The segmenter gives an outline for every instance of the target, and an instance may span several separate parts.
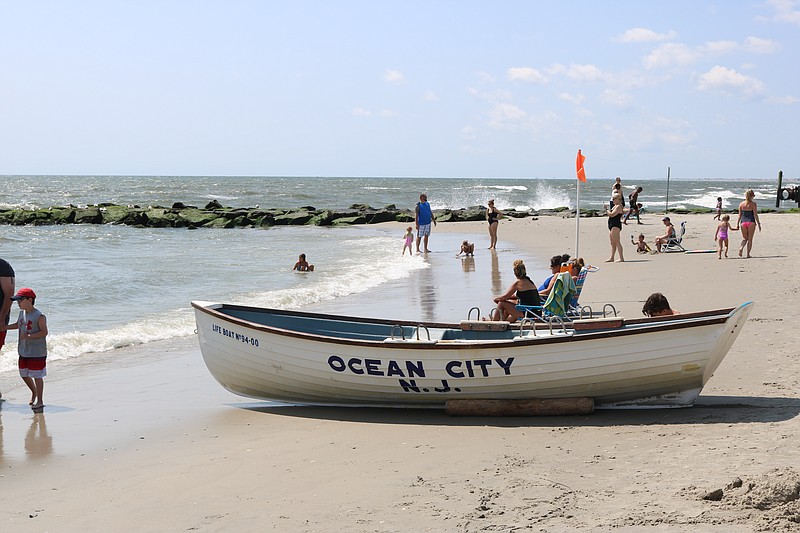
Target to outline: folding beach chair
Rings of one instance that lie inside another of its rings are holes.
[[[680,223],[680,228],[673,237],[669,238],[667,242],[661,245],[660,252],[664,253],[669,252],[685,252],[685,250],[681,243],[683,237],[685,233],[685,228],[686,222],[684,221]]]
[[[515,305],[516,309],[525,313],[525,318],[532,318],[542,320],[547,317],[554,316],[565,317],[569,309],[569,304],[577,290],[571,275],[568,271],[557,274],[556,280],[544,304],[540,306],[535,306]]]
[[[588,273],[595,272],[600,269],[598,267],[589,265],[591,266],[586,266],[581,269],[577,278],[574,283],[575,283],[576,291],[569,303],[568,310],[568,314],[578,314],[580,310],[579,298],[586,280]]]

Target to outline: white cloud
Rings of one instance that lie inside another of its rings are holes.
[[[500,89],[493,91],[482,91],[476,88],[468,87],[467,90],[468,94],[476,98],[490,102],[505,101],[510,100],[512,95],[509,90]]]
[[[758,17],[758,20],[762,20],[778,22],[785,22],[800,25],[800,10],[795,9],[798,3],[796,0],[768,0],[766,3],[774,9],[775,13],[769,17]]]
[[[782,105],[792,105],[798,103],[800,100],[796,97],[789,95],[790,96],[778,97],[771,97],[767,99],[770,103]]]
[[[745,50],[754,53],[764,54],[773,53],[779,51],[781,48],[780,44],[774,41],[750,36],[746,38],[743,46]]]
[[[461,137],[467,141],[473,141],[477,140],[478,136],[478,130],[474,127],[469,125],[462,128],[460,132]]]
[[[432,91],[430,90],[424,92],[422,96],[423,100],[428,101],[437,101],[440,99],[438,95]]]
[[[699,58],[698,53],[684,44],[666,43],[658,47],[643,59],[645,67],[649,69],[655,68],[688,65],[693,63]]]
[[[384,81],[397,84],[406,82],[404,75],[399,71],[390,69],[386,69],[383,76]]]
[[[594,65],[578,65],[572,64],[567,71],[567,76],[573,80],[582,81],[601,81],[604,77],[603,71]]]
[[[624,92],[611,89],[605,89],[601,95],[601,102],[605,104],[612,105],[616,107],[626,107],[631,101],[633,97],[629,94]]]
[[[528,67],[513,67],[508,69],[507,74],[507,79],[514,81],[525,81],[533,83],[542,84],[546,83],[548,79],[536,69]]]
[[[780,44],[774,41],[750,36],[745,39],[743,43],[729,40],[712,41],[693,48],[681,43],[666,43],[659,46],[643,59],[644,66],[649,69],[689,65],[706,58],[710,58],[741,51],[760,54],[773,53],[781,49]]]
[[[765,86],[759,79],[744,75],[732,69],[717,65],[699,77],[697,87],[701,90],[719,90],[724,92],[735,91],[740,92],[748,96],[757,96],[765,94]]]
[[[673,31],[661,34],[646,28],[632,28],[615,38],[616,42],[629,43],[654,42],[658,42],[673,39],[678,35]]]
[[[376,114],[369,110],[360,107],[352,108],[351,114],[354,116],[366,118],[373,118]],[[391,118],[401,115],[397,112],[392,110],[387,109],[383,109],[377,113],[377,117],[378,116],[386,118]]]
[[[528,117],[527,113],[515,105],[506,103],[500,103],[495,105],[489,114],[489,126],[495,129],[517,129],[524,125]]]
[[[735,51],[738,47],[737,41],[722,40],[724,41],[718,41],[708,42],[704,45],[698,48],[698,52],[702,55],[721,55]]]
[[[573,94],[565,92],[560,92],[562,93],[558,93],[557,97],[562,100],[578,105],[582,104],[585,100],[585,96],[577,94]]]

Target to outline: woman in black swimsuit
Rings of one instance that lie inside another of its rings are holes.
[[[515,321],[524,317],[524,312],[516,310],[516,304],[537,306],[540,305],[540,298],[536,286],[527,275],[525,264],[521,259],[516,259],[513,264],[513,269],[516,280],[509,288],[506,293],[493,299],[500,312],[499,320]]]
[[[622,196],[619,194],[615,194],[612,199],[613,207],[610,211],[606,210],[608,217],[608,226],[610,234],[611,256],[606,262],[614,262],[616,253],[619,252],[619,262],[624,262],[623,249],[621,241],[622,218],[624,210],[622,203]]]
[[[489,249],[495,249],[497,240],[498,219],[502,216],[501,212],[495,208],[494,200],[488,200],[488,208],[486,213],[490,238],[490,244]]]

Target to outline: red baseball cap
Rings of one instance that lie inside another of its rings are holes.
[[[17,291],[15,296],[11,297],[11,300],[16,301],[25,298],[30,298],[35,299],[36,295],[34,291],[30,288],[22,288]]]

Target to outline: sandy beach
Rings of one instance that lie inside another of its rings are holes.
[[[599,307],[611,301],[622,316],[641,316],[642,303],[651,292],[663,292],[676,310],[687,312],[756,302],[748,324],[692,409],[599,411],[590,416],[526,418],[452,418],[439,411],[325,408],[279,405],[237,397],[223,390],[205,370],[195,337],[125,349],[124,364],[102,365],[103,354],[68,373],[53,364],[46,382],[44,414],[30,413],[27,390],[14,375],[0,379],[0,484],[3,500],[0,529],[17,532],[122,530],[127,531],[467,532],[490,531],[800,531],[800,422],[800,378],[793,315],[800,300],[797,270],[800,252],[787,244],[800,232],[800,215],[762,213],[751,260],[737,257],[739,233],[732,232],[730,258],[718,261],[716,253],[637,255],[629,237],[643,231],[649,242],[662,231],[661,217],[653,214],[624,227],[625,263],[604,263],[610,254],[606,218],[581,219],[580,255],[600,269],[588,277],[581,302]],[[417,319],[460,320],[473,305],[488,313],[492,295],[502,293],[513,280],[511,261],[522,257],[537,284],[546,272],[549,256],[575,250],[575,220],[557,217],[500,220],[498,252],[490,254],[485,222],[438,224],[431,238],[430,267],[409,278],[314,308],[323,312]],[[673,215],[673,222],[687,222],[685,249],[713,249],[715,221],[708,215]],[[474,261],[454,258],[463,237],[477,244]],[[396,235],[399,262],[405,224],[385,224]],[[0,356],[14,357],[13,341]],[[715,500],[702,498],[720,489]]]

